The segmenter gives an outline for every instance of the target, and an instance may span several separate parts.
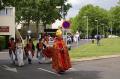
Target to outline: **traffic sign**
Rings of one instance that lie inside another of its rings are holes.
[[[64,29],[68,29],[70,26],[70,22],[68,21],[64,21],[62,24],[62,25]]]

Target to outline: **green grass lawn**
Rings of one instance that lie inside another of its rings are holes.
[[[96,41],[95,44],[89,43],[90,44],[86,44],[77,48],[73,49],[69,52],[72,59],[73,58],[78,58],[93,57],[102,56],[109,55],[113,55],[120,54],[120,38],[106,38],[108,39],[103,39],[100,41],[101,45],[99,46],[96,45]]]

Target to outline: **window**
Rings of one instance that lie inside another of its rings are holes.
[[[6,15],[11,16],[12,14],[12,8],[6,8]]]
[[[7,8],[0,10],[0,16],[11,16],[12,14],[12,8]]]
[[[2,16],[6,15],[5,10],[6,9],[2,9],[1,11],[0,9],[0,17],[2,14]]]

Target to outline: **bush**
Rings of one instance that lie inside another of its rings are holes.
[[[0,36],[0,50],[4,48],[5,48],[5,37],[4,36]]]

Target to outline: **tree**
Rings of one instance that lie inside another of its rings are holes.
[[[84,36],[85,34],[86,36],[87,30],[87,18],[88,20],[88,27],[89,29],[88,30],[89,36],[93,36],[92,37],[97,34],[97,22],[95,20],[99,21],[98,22],[98,26],[99,30],[98,29],[99,34],[103,34],[102,30],[103,32],[103,25],[101,24],[104,24],[104,26],[108,26],[108,22],[109,20],[108,16],[108,12],[105,10],[97,6],[94,6],[90,4],[88,5],[87,5],[81,8],[77,16],[76,15],[77,18],[73,20],[77,20],[76,21],[74,21],[78,23],[71,27],[77,26],[77,30],[76,28],[75,31],[78,30],[82,32]],[[107,30],[107,27],[104,27],[104,31]]]
[[[42,22],[44,26],[43,28],[46,28],[46,25],[49,24],[53,23],[56,19],[61,19],[62,17],[61,11],[62,12],[64,13],[64,17],[66,15],[68,10],[70,9],[71,5],[69,4],[65,5],[65,4],[67,0],[3,0],[3,4],[5,5],[0,5],[0,8],[2,8],[6,6],[12,6],[16,8],[16,21],[17,23],[24,22],[26,23],[24,24],[27,24],[29,30],[29,26],[30,22],[31,21],[36,23],[37,32],[38,34],[38,31],[39,23]],[[56,7],[57,6],[64,6],[64,11],[62,8],[58,10]]]
[[[120,35],[120,31],[119,33],[120,29],[120,6],[116,6],[110,9],[111,16],[111,20],[110,18],[111,25],[113,32],[113,34],[118,35]]]

